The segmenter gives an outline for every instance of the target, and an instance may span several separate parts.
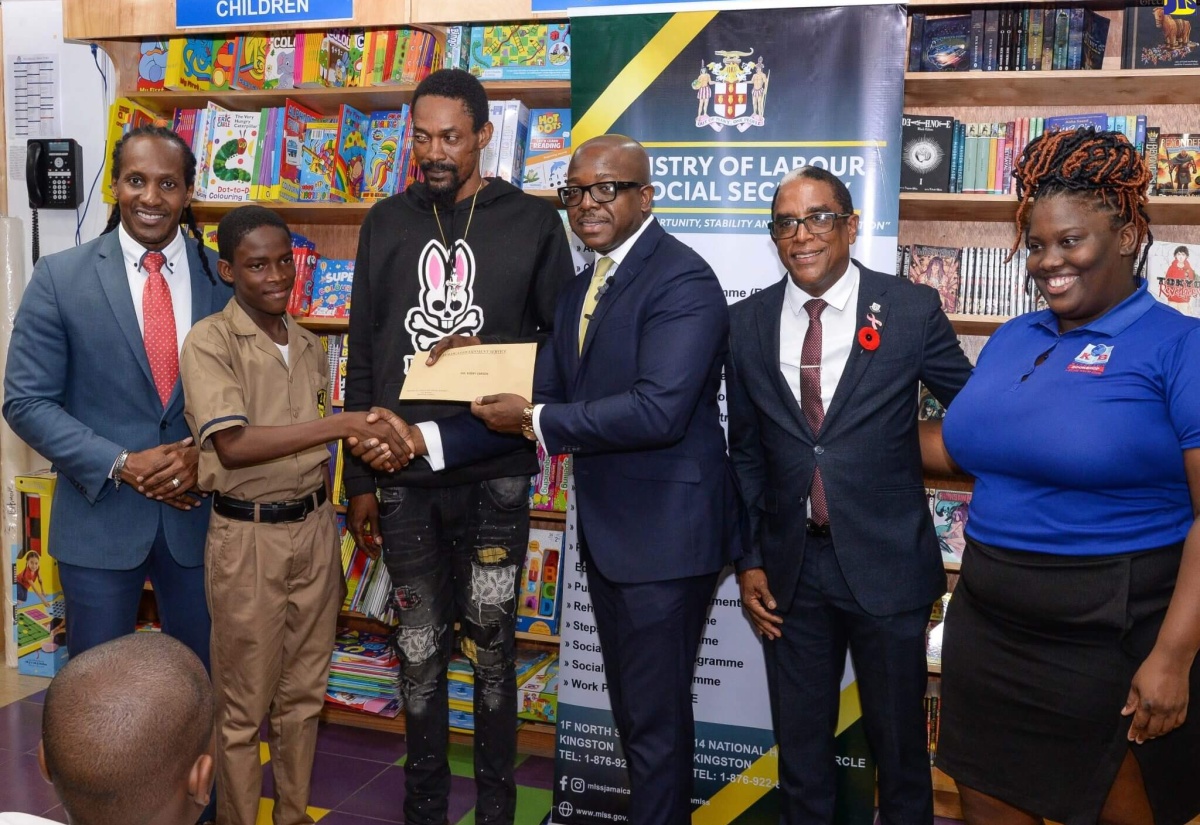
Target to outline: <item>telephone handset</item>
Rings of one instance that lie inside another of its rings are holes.
[[[76,209],[84,200],[82,148],[74,139],[28,139],[27,144],[26,177],[29,205],[32,211],[33,249],[33,263],[41,256],[38,229],[38,209]]]

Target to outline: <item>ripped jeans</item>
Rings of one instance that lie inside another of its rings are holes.
[[[452,650],[455,621],[459,623],[461,649],[474,666],[474,769],[477,792],[475,820],[480,825],[511,825],[515,814],[516,700],[514,641],[516,594],[529,537],[528,476],[515,476],[443,488],[394,487],[381,489],[380,521],[386,564],[393,582],[393,603],[400,623],[394,640],[401,660],[401,686],[407,719],[404,819],[407,825],[443,825],[447,820],[451,775],[448,760],[448,718],[447,667]]]

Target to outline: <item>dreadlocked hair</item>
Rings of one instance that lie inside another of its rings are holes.
[[[179,148],[183,157],[184,180],[188,189],[192,189],[195,182],[197,162],[189,144],[170,128],[154,124],[137,126],[124,135],[113,148],[111,159],[112,176],[114,183],[120,176],[122,154],[125,146],[129,141],[141,137],[151,137],[164,140]],[[186,228],[197,244],[201,265],[211,284],[217,284],[204,250],[204,238],[189,202],[181,214],[181,224]],[[120,206],[118,202],[113,207],[106,225],[101,234],[108,234],[117,228],[121,222]]]
[[[1028,230],[1031,204],[1040,197],[1064,193],[1094,196],[1113,217],[1114,229],[1132,221],[1137,234],[1137,242],[1141,250],[1135,271],[1135,281],[1140,282],[1153,236],[1146,210],[1149,172],[1141,156],[1121,132],[1099,131],[1089,126],[1070,131],[1045,133],[1029,143],[1017,163],[1013,173],[1019,202],[1016,214],[1018,235],[1009,254],[1010,260]]]

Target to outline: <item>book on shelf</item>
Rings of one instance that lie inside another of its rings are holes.
[[[1090,9],[1084,9],[1084,17],[1080,48],[1080,68],[1087,70],[1101,70],[1103,62],[1110,25],[1110,19]]]
[[[951,118],[905,114],[902,118],[902,156],[900,182],[900,191],[948,192],[950,188],[950,172],[955,120]]]
[[[931,488],[926,490],[927,499],[944,565],[961,565],[965,541],[965,530],[968,518],[972,492]]]
[[[350,88],[359,88],[367,85],[367,76],[366,57],[368,34],[365,30],[355,29],[350,32],[348,52],[347,57],[345,85]]]
[[[286,312],[294,317],[307,314],[312,301],[313,280],[318,258],[315,243],[302,235],[292,232],[292,248],[296,275]]]
[[[108,124],[106,134],[107,146],[115,146],[120,139],[131,130],[140,126],[158,123],[160,120],[154,112],[124,97],[116,99],[109,109]],[[112,177],[112,151],[104,153],[104,167],[101,175],[102,195],[105,202],[114,203],[115,199],[111,187]]]
[[[411,146],[411,138],[406,139],[409,128],[409,107],[407,103],[397,110],[376,112],[371,115],[368,128],[366,146],[364,154],[365,176],[360,197],[366,201],[380,200],[402,191],[405,186],[403,175],[407,167],[407,156]]]
[[[530,111],[521,100],[506,100],[504,104],[504,117],[502,129],[493,139],[498,140],[497,165],[495,177],[521,188],[524,171],[524,160],[530,120]]]
[[[533,109],[530,114],[530,123],[521,188],[546,190],[555,189],[564,185],[571,154],[571,109]]]
[[[560,530],[547,530],[532,527],[529,531],[529,540],[518,592],[516,616],[516,630],[550,636],[558,633],[561,615],[561,571],[564,533]]]
[[[911,248],[911,257],[908,270],[908,279],[914,282],[931,286],[938,292],[944,312],[953,313],[958,311],[958,302],[960,291],[960,268],[963,250],[959,248],[942,247],[914,244]]]
[[[470,62],[471,26],[467,25],[454,25],[447,27],[443,59],[441,68],[469,70]]]
[[[924,705],[927,733],[927,746],[931,766],[935,760],[937,751],[938,735],[940,731],[940,684],[935,680],[931,680],[924,701]]]
[[[515,25],[489,25],[472,27],[469,54],[469,71],[483,80],[571,80],[571,44],[569,23],[533,23]]]
[[[214,41],[210,38],[197,38],[171,38],[168,42],[167,60],[164,84],[165,89],[177,91],[208,91],[212,81]]]
[[[211,80],[209,88],[214,91],[226,91],[234,89],[234,78],[236,71],[236,56],[238,41],[238,36],[223,36],[213,39],[213,62]]]
[[[1146,278],[1149,291],[1160,301],[1187,315],[1200,317],[1200,281],[1197,277],[1191,257],[1194,251],[1200,260],[1200,244],[1156,239],[1148,251],[1146,265]]]
[[[167,72],[169,43],[167,39],[149,39],[141,42],[139,46],[138,77],[136,83],[136,91],[164,91]]]
[[[1164,133],[1159,130],[1157,142],[1157,160],[1155,166],[1154,193],[1159,195],[1188,196],[1200,195],[1200,133]]]
[[[971,63],[970,49],[971,37],[971,16],[969,14],[938,17],[927,17],[924,22],[921,44],[921,61],[919,70],[924,72],[969,71]]]
[[[350,295],[355,263],[354,259],[340,259],[320,258],[317,263],[313,284],[312,302],[308,314],[311,317],[345,318],[349,316],[350,308]]]
[[[1147,69],[1192,68],[1200,66],[1200,46],[1195,39],[1200,32],[1194,32],[1190,17],[1166,14],[1162,3],[1155,6],[1131,4],[1124,11],[1124,17],[1121,68],[1126,69]]]
[[[299,187],[298,196],[294,199],[300,202],[326,202],[331,200],[331,194],[336,155],[338,124],[336,120],[315,120],[304,124],[304,134],[299,161]]]
[[[241,202],[249,201],[254,161],[258,147],[261,113],[222,111],[216,113],[212,123],[208,147],[208,159],[205,167],[207,172],[203,189],[205,201]]]
[[[294,88],[293,68],[295,56],[296,37],[294,33],[285,33],[271,36],[268,40],[268,47],[264,72],[264,89],[270,90],[277,89],[289,89]]]
[[[233,88],[245,90],[261,90],[265,88],[267,60],[269,48],[269,39],[264,35],[242,35],[235,39],[236,58]]]
[[[331,183],[331,198],[333,202],[356,202],[360,200],[365,174],[365,154],[370,117],[348,104],[341,104],[339,108],[338,125],[335,148],[334,171]]]

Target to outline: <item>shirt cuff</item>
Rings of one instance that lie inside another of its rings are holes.
[[[425,458],[434,472],[442,472],[445,468],[445,459],[440,430],[436,422],[428,421],[414,424],[420,431],[424,440],[426,451]]]
[[[544,446],[545,440],[540,425],[540,417],[544,404],[535,404],[532,418],[533,420],[533,427],[538,443]]]

